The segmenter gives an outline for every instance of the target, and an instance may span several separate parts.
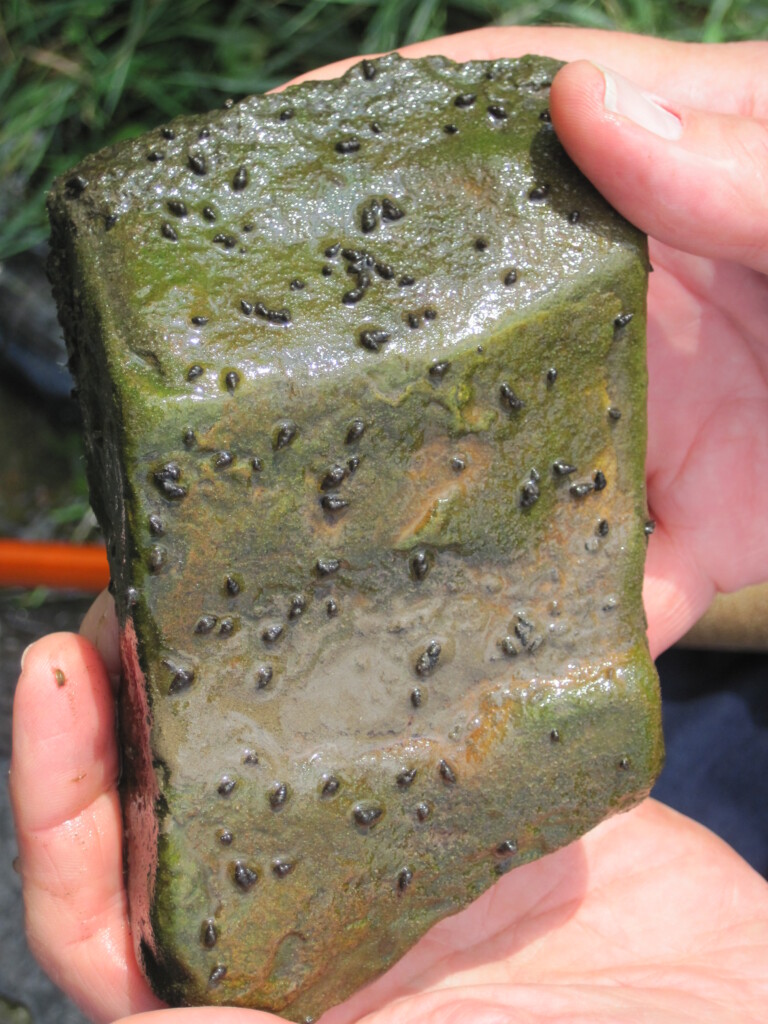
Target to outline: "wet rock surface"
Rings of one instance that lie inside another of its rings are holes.
[[[236,1003],[272,1009],[298,1020],[322,1011],[396,960],[432,923],[470,901],[505,871],[562,845],[647,793],[661,762],[657,685],[645,644],[640,590],[646,540],[644,482],[646,252],[643,238],[613,213],[567,161],[545,115],[553,62],[536,58],[457,67],[439,58],[412,63],[390,57],[353,69],[344,79],[259,98],[92,157],[59,182],[53,194],[54,276],[83,406],[93,503],[105,529],[123,637],[124,804],[129,831],[130,901],[138,954],[156,990],[172,1002]]]

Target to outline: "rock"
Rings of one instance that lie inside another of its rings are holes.
[[[645,641],[641,589],[645,548],[645,239],[608,206],[566,158],[547,117],[548,86],[558,64],[539,57],[458,66],[440,57],[411,62],[392,55],[357,66],[338,81],[308,83],[169,126],[95,155],[56,183],[51,196],[54,284],[83,406],[93,503],[108,539],[124,662],[121,714],[131,917],[140,961],[157,993],[173,1004],[223,1003],[264,1008],[296,1020],[318,1015],[393,964],[436,921],[468,904],[507,870],[554,850],[647,795],[662,760],[657,682]]]

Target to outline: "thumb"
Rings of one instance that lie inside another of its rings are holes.
[[[735,261],[768,273],[768,121],[709,112],[670,103],[642,89],[614,71],[583,60],[562,67],[553,81],[550,100],[552,121],[560,139],[572,159],[601,192],[626,218],[650,235],[672,247],[692,254]]]

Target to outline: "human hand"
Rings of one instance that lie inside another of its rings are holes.
[[[768,510],[768,352],[759,332],[768,312],[768,216],[763,198],[768,180],[768,99],[760,72],[768,54],[765,44],[696,48],[627,36],[560,29],[486,30],[408,48],[409,55],[438,51],[459,60],[538,52],[570,60],[585,56],[616,67],[660,96],[682,117],[683,133],[677,141],[661,139],[602,107],[603,77],[589,65],[574,64],[557,75],[551,101],[553,124],[574,159],[616,206],[652,235],[649,331],[649,503],[660,526],[650,543],[645,594],[652,648],[656,654],[691,624],[717,588],[733,589],[766,576],[768,537],[763,526]],[[765,884],[733,852],[700,827],[650,801],[634,811],[605,823],[577,844],[510,874],[463,913],[438,925],[382,979],[327,1015],[322,1024],[440,1022],[543,1021],[665,1021],[757,1022],[768,1003],[768,896]],[[29,651],[17,694],[12,780],[31,946],[53,977],[98,1021],[159,1008],[136,966],[129,934],[123,881],[112,688],[101,660],[85,640],[57,634]],[[116,676],[116,628],[102,598],[84,626]],[[277,1018],[249,1010],[168,1010],[181,1024],[274,1022]],[[338,74],[336,65],[313,76]],[[59,687],[54,668],[66,677]]]
[[[768,886],[730,848],[700,826],[651,800],[632,811],[607,821],[572,846],[509,873],[464,912],[437,925],[387,974],[323,1017],[322,1024],[492,1024],[513,1020],[530,1024],[566,1022],[748,1024],[763,1021],[768,999]],[[69,634],[53,634],[27,650],[16,698],[11,779],[30,946],[50,975],[97,1022],[133,1015],[130,1024],[277,1024],[278,1018],[266,1013],[222,1008],[170,1010],[144,1017],[160,1007],[136,965],[129,930],[121,853],[122,827],[116,782],[118,765],[114,734],[114,691],[109,675],[118,671],[112,601],[104,593],[83,624],[104,657],[86,639]]]
[[[648,548],[644,595],[651,652],[656,656],[689,629],[719,591],[727,592],[768,579],[768,375],[768,65],[768,42],[709,45],[682,44],[625,34],[565,28],[487,28],[418,44],[401,51],[410,57],[439,52],[455,60],[492,59],[538,53],[573,62],[555,76],[550,101],[553,126],[572,159],[618,210],[650,236],[651,273],[648,300],[648,503],[657,526]],[[661,136],[604,107],[606,82],[589,60],[614,70],[614,98],[637,117],[651,117],[656,130],[679,138]],[[304,77],[335,77],[353,63],[345,60]],[[638,88],[656,95],[676,117],[638,99]]]

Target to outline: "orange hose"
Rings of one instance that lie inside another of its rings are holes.
[[[39,586],[97,592],[107,586],[110,576],[105,549],[102,545],[83,545],[61,542],[22,541],[9,539],[0,539],[0,586],[34,587]]]

